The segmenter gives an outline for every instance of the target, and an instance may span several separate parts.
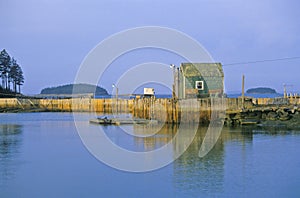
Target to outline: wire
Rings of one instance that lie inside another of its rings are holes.
[[[251,64],[249,63],[253,64],[256,63],[269,62],[282,61],[287,60],[300,59],[300,56],[295,56],[297,57],[288,57],[284,58],[272,59],[259,60],[255,61],[241,62],[234,63],[224,64],[222,65],[225,66],[237,65],[246,64]]]

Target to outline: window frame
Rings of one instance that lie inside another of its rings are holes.
[[[204,81],[202,80],[200,81],[195,81],[195,89],[200,90],[204,90]],[[198,88],[198,83],[201,83],[202,84],[202,88]]]

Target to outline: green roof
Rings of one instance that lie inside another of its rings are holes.
[[[224,75],[221,63],[182,63],[181,65],[181,69],[184,76],[187,77],[203,76],[204,77],[224,77]]]

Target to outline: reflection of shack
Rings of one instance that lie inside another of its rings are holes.
[[[201,98],[208,97],[219,96],[223,94],[224,84],[224,75],[221,63],[182,63],[179,71],[179,73],[177,69],[177,80],[176,80],[178,92],[177,92],[179,99],[194,98]]]
[[[244,152],[245,148],[251,147],[253,136],[253,129],[247,128],[235,129],[224,127],[220,137],[210,152],[202,158],[199,158],[199,151],[207,134],[207,127],[199,127],[192,142],[184,154],[174,161],[173,166],[174,170],[173,177],[174,186],[178,191],[185,192],[191,191],[196,192],[198,197],[215,195],[213,196],[224,194],[224,186],[225,172],[232,172],[236,167],[225,164],[228,157],[225,157],[226,151],[225,145],[229,142],[239,142],[243,147],[241,154],[242,159],[246,157],[247,152]],[[192,125],[181,125],[180,128],[184,129],[184,133],[188,133],[192,134],[194,129]],[[174,142],[174,152],[178,152],[178,148],[182,147],[186,143],[185,139],[180,139],[184,141]],[[241,166],[241,174],[247,172],[246,166]]]

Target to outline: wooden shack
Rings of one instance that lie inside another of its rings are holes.
[[[177,81],[177,86],[176,84],[178,90],[177,94],[179,99],[196,98],[200,98],[213,97],[223,95],[224,91],[224,74],[221,63],[182,63],[176,75]]]

